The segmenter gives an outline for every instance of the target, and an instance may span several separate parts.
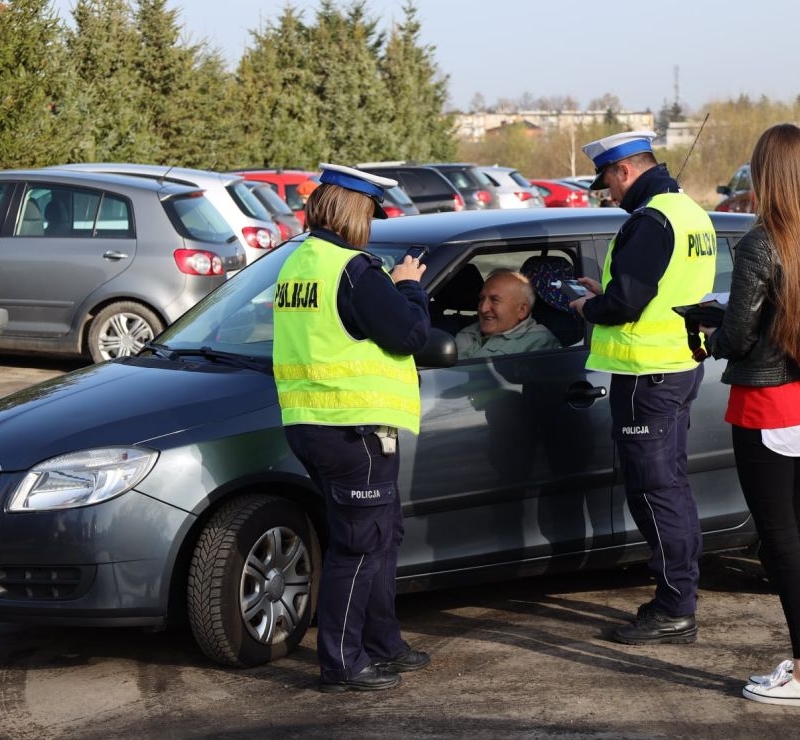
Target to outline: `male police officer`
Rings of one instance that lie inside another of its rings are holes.
[[[628,504],[633,518],[652,550],[650,566],[656,580],[655,598],[640,607],[632,623],[615,629],[613,639],[628,644],[689,643],[696,639],[695,609],[702,541],[696,505],[687,476],[687,442],[690,406],[697,394],[703,372],[688,350],[684,320],[670,309],[674,306],[695,303],[713,288],[716,246],[714,229],[708,215],[681,190],[664,165],[657,164],[651,148],[654,132],[636,131],[607,137],[583,146],[583,151],[593,160],[597,173],[592,189],[609,188],[611,195],[630,215],[609,246],[601,282],[580,278],[592,293],[569,304],[594,324],[588,368],[612,373],[610,399],[613,433],[620,454]]]

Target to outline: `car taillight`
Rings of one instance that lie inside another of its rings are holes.
[[[291,229],[284,223],[276,222],[280,233],[281,240],[285,241],[289,239],[294,235]]]
[[[478,190],[475,194],[477,201],[484,207],[492,205],[492,198],[491,193],[485,190]]]
[[[513,193],[521,202],[525,202],[533,197],[532,193],[528,191],[522,191],[518,192]]]
[[[465,202],[463,198],[460,194],[454,194],[453,198],[454,204],[454,211],[461,211],[465,209]]]
[[[389,218],[393,218],[403,216],[406,214],[401,209],[395,206],[387,205],[383,205],[383,209],[386,213]]]
[[[588,198],[585,193],[574,191],[568,194],[567,199],[567,205],[574,207],[588,206]]]
[[[277,246],[273,234],[268,230],[261,227],[244,227],[242,231],[246,243],[251,247],[259,249],[271,249]]]
[[[174,258],[180,271],[186,274],[208,276],[225,274],[222,258],[218,255],[212,252],[203,250],[183,249],[177,249],[174,253]]]

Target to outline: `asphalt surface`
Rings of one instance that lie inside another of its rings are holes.
[[[650,578],[644,566],[575,575],[555,576],[403,596],[397,602],[406,640],[433,655],[430,667],[405,676],[400,688],[375,693],[320,694],[316,689],[315,631],[312,627],[299,649],[276,663],[249,670],[232,670],[213,665],[201,654],[186,629],[157,633],[118,629],[87,629],[0,624],[0,738],[18,740],[46,738],[326,738],[750,738],[791,736],[796,732],[800,709],[757,704],[740,697],[747,674],[767,671],[791,653],[781,608],[754,554],[737,552],[704,557],[698,607],[699,638],[695,644],[636,647],[613,643],[607,635],[653,593]],[[0,396],[79,365],[68,363],[40,363],[0,357]]]

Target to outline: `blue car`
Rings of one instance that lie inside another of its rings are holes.
[[[284,655],[300,642],[312,618],[326,538],[323,500],[284,440],[272,371],[272,299],[279,268],[303,239],[298,236],[241,271],[173,323],[140,353],[87,367],[0,399],[0,621],[160,628],[187,620],[199,645],[212,660],[231,666],[254,666]],[[617,209],[533,209],[472,211],[375,222],[370,248],[390,269],[412,243],[428,245],[426,281],[435,331],[418,358],[422,393],[421,435],[402,435],[401,489],[406,528],[398,569],[398,592],[614,566],[647,560],[650,554],[628,511],[610,429],[607,374],[584,369],[591,329],[565,307],[553,282],[583,275],[598,279],[608,243],[626,215]],[[705,380],[692,417],[689,464],[707,551],[743,548],[756,542],[756,532],[738,485],[728,428],[723,419],[727,390],[719,381],[723,363],[707,362]],[[523,271],[538,293],[533,315],[560,339],[556,348],[492,358],[457,359],[453,334],[474,320],[482,279],[499,266]],[[750,215],[713,213],[718,239],[717,291],[728,290],[734,243],[753,222]]]

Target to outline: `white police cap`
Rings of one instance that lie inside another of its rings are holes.
[[[656,133],[652,131],[633,131],[613,135],[588,143],[582,147],[582,151],[593,161],[597,176],[591,185],[590,189],[602,189],[606,187],[603,181],[603,170],[608,166],[633,155],[645,152],[652,152],[651,142],[656,137]]]
[[[374,218],[387,219],[387,214],[380,205],[384,199],[385,189],[399,185],[396,180],[366,172],[355,168],[327,163],[320,163],[321,174],[320,179],[321,183],[336,185],[340,187],[365,194],[375,202]]]

